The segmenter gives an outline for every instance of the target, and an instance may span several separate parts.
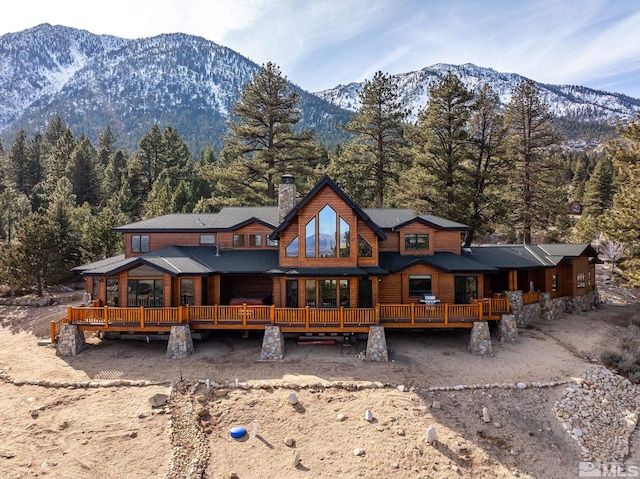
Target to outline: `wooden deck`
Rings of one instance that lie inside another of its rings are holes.
[[[268,325],[278,325],[283,332],[368,332],[371,325],[381,325],[387,328],[470,328],[477,320],[497,320],[511,309],[506,298],[477,300],[470,304],[379,304],[372,308],[279,308],[272,306],[235,305],[189,306],[166,308],[68,307],[67,316],[51,323],[51,338],[55,343],[63,323],[73,323],[83,331],[144,332],[168,332],[173,325],[188,324],[192,330],[222,330],[226,329],[247,330],[262,330]]]

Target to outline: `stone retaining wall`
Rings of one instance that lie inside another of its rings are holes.
[[[270,360],[281,360],[284,356],[285,348],[284,337],[278,326],[268,325],[265,328],[260,359],[261,361]]]
[[[383,326],[371,326],[368,336],[366,354],[366,361],[388,361],[388,353],[384,328]]]
[[[65,323],[63,323],[56,347],[56,354],[60,356],[74,356],[83,350],[87,348],[83,332],[79,331],[76,325]]]

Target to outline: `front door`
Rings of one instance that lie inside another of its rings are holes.
[[[373,308],[372,293],[372,280],[367,278],[360,278],[359,282],[358,308]]]
[[[456,276],[454,285],[455,303],[458,304],[469,304],[473,299],[477,299],[478,295],[478,281],[477,276]]]

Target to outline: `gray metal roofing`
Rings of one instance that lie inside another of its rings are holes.
[[[81,272],[87,270],[99,269],[100,268],[107,267],[113,264],[122,262],[125,258],[124,253],[119,255],[115,256],[93,262],[89,263],[73,268],[73,271],[79,271]]]
[[[125,225],[115,228],[115,231],[123,232],[142,231],[157,231],[176,230],[187,231],[200,230],[207,231],[215,228],[214,223],[217,213],[204,213],[200,214],[190,213],[173,213]]]
[[[415,217],[414,213],[411,209],[389,208],[375,208],[371,209],[362,209],[369,217],[372,221],[382,228],[391,229],[397,225],[405,222]]]
[[[578,257],[587,252],[589,252],[590,246],[585,244],[547,244],[533,245],[516,244],[512,245],[486,245],[471,247],[472,256],[477,260],[483,263],[494,266],[499,269],[524,269],[536,267],[549,267],[556,266],[567,257]]]
[[[216,228],[224,229],[228,229],[253,218],[260,220],[274,227],[278,226],[278,206],[263,206],[259,207],[223,207],[216,216],[214,223]]]
[[[371,273],[367,270],[363,268],[353,267],[326,267],[304,268],[288,268],[277,267],[267,272],[273,275],[298,276],[329,276],[333,277],[346,276],[369,276]]]
[[[496,272],[496,268],[468,256],[458,255],[448,252],[437,252],[432,255],[402,255],[398,253],[389,252],[387,253],[380,253],[379,260],[380,267],[384,268],[391,272],[398,272],[417,264],[425,264],[447,272],[467,273],[478,272]]]

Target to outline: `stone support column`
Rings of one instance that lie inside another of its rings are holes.
[[[501,343],[509,342],[513,343],[517,342],[518,337],[518,333],[517,324],[514,315],[510,314],[504,314],[501,319],[498,323],[498,327],[497,336]]]
[[[505,291],[506,296],[508,297],[511,309],[511,313],[515,316],[517,324],[523,326],[524,326],[524,313],[523,306],[522,291]]]
[[[384,328],[383,326],[371,326],[368,336],[366,354],[366,361],[388,361],[388,353]]]
[[[56,354],[59,356],[74,356],[83,350],[87,347],[84,336],[84,333],[78,330],[77,325],[65,323],[62,326],[58,341],[56,348]]]
[[[194,352],[194,348],[190,328],[188,324],[172,326],[167,347],[166,357],[169,359],[176,359],[187,358]]]
[[[554,315],[554,311],[552,306],[550,293],[545,292],[541,292],[539,301],[542,319],[547,320],[551,320],[555,319]]]
[[[475,321],[472,329],[470,338],[469,349],[472,354],[485,357],[489,357],[493,356],[492,346],[488,321]]]
[[[285,347],[283,334],[281,332],[279,326],[267,325],[265,329],[261,353],[260,360],[281,360],[284,356]]]

